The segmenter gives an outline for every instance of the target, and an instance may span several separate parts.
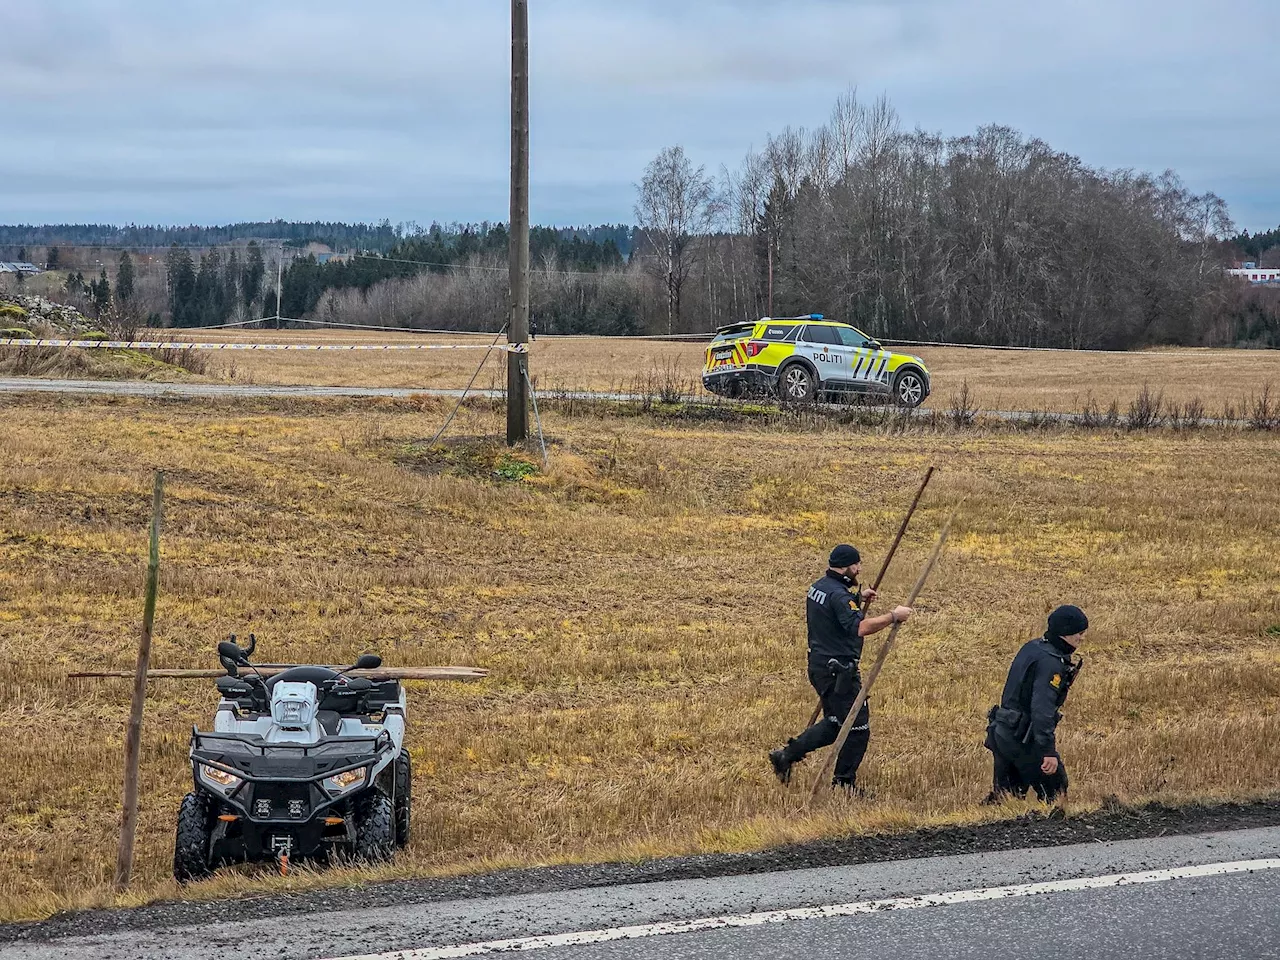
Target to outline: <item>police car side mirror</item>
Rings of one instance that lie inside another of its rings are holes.
[[[867,345],[870,349],[877,350],[883,349],[879,341],[873,339],[869,341]]]

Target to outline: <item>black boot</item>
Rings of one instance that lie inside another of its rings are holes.
[[[792,765],[796,762],[792,757],[790,748],[794,741],[789,741],[787,745],[769,752],[769,757],[773,770],[780,783],[786,785],[790,782]]]

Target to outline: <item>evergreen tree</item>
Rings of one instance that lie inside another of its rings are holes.
[[[239,301],[239,286],[243,271],[237,252],[233,249],[229,256],[224,275],[224,287],[223,300],[226,312],[231,315]]]
[[[46,269],[51,270],[55,270],[59,268],[60,252],[58,246],[51,246],[48,250],[46,257]]]
[[[117,273],[116,294],[119,301],[123,304],[131,300],[134,290],[135,272],[133,262],[128,251],[124,251],[121,255]]]
[[[103,267],[99,279],[90,285],[90,293],[96,318],[100,318],[109,309],[111,302],[111,285],[105,267]]]
[[[221,276],[221,256],[215,247],[210,250],[202,257],[195,283],[194,293],[195,325],[206,326],[217,324],[225,320],[223,297],[224,289]]]
[[[167,257],[167,283],[171,321],[173,325],[178,327],[191,326],[195,323],[194,299],[196,276],[192,259],[189,251],[174,243]]]
[[[260,246],[254,240],[248,244],[247,260],[241,280],[240,292],[244,303],[246,312],[251,318],[254,314],[253,305],[258,299],[265,273],[265,267]]]

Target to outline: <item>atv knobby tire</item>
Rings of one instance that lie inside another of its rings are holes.
[[[356,806],[356,836],[353,853],[356,860],[371,863],[381,863],[392,859],[395,847],[395,813],[391,799],[376,787],[358,799]]]
[[[211,818],[210,799],[205,793],[192,792],[185,795],[180,805],[177,821],[173,871],[175,879],[181,884],[206,878],[213,872],[210,861],[211,833]]]
[[[405,848],[410,838],[412,776],[411,759],[407,750],[402,749],[395,762],[395,795],[394,802],[395,824],[395,843],[398,848]]]

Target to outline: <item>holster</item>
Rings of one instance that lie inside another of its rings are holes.
[[[1010,732],[1015,740],[1024,743],[1028,742],[1031,732],[1031,725],[1030,716],[1021,710],[1012,708],[1004,708],[995,704],[988,713],[989,727],[1000,726]]]
[[[860,689],[860,679],[859,662],[855,660],[845,663],[835,658],[828,660],[827,666],[835,680],[835,684],[833,692],[837,694],[852,693],[856,696],[856,692]]]

